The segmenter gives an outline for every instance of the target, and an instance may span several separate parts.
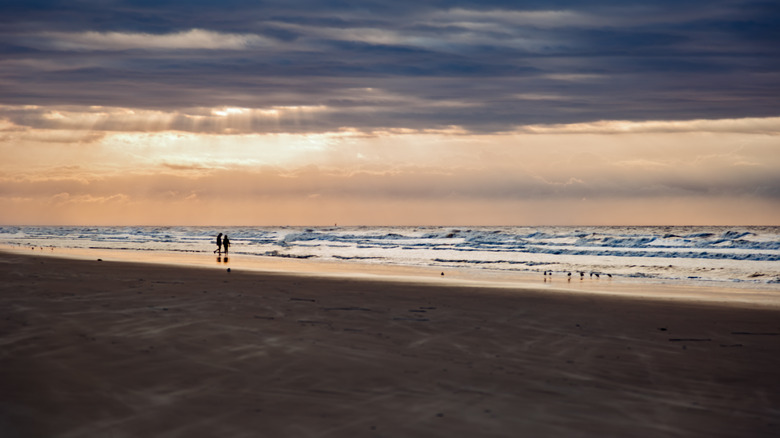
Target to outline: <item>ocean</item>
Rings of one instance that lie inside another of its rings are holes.
[[[13,247],[103,249],[136,252],[184,252],[211,255],[216,248],[215,237],[220,232],[231,237],[231,256],[294,258],[355,263],[503,272],[550,273],[556,276],[572,274],[572,278],[594,278],[635,279],[654,282],[676,282],[780,290],[780,227],[717,227],[695,226],[629,227],[439,227],[431,226],[409,227],[173,227],[1,226],[0,244]]]

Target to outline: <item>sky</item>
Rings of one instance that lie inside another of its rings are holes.
[[[564,1],[437,0],[433,1],[355,1],[131,0],[75,1],[1,0],[0,17],[0,224],[84,225],[780,225],[780,3],[773,1]]]

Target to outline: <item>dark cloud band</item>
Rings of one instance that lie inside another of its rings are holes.
[[[50,2],[10,1],[0,6],[0,73],[3,103],[14,105],[95,105],[176,112],[183,108],[232,106],[258,109],[274,107],[326,107],[330,110],[290,124],[283,120],[278,130],[296,132],[333,130],[345,127],[361,129],[402,128],[422,129],[456,125],[475,132],[501,131],[528,124],[585,122],[599,120],[673,120],[777,116],[780,93],[780,7],[771,3],[740,1],[698,2],[521,2],[360,2],[359,6],[349,2],[95,2]]]

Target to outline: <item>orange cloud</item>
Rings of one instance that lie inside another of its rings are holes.
[[[241,223],[245,224],[396,223],[522,224],[527,223],[710,223],[728,218],[742,224],[776,223],[780,194],[780,157],[777,153],[780,119],[696,120],[685,122],[599,122],[590,124],[531,126],[505,134],[474,134],[459,128],[362,132],[352,129],[321,133],[224,133],[224,126],[240,129],[239,119],[270,110],[222,107],[199,109],[187,114],[99,107],[57,108],[3,106],[0,111],[7,119],[0,124],[0,142],[4,159],[0,164],[0,197],[9,207],[0,212],[0,222],[11,223],[98,223]],[[169,125],[184,116],[209,120],[217,134],[170,130]],[[277,108],[278,114],[308,109]],[[228,123],[216,130],[217,119]]]

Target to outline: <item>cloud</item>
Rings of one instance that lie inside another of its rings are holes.
[[[91,6],[87,3],[16,3],[0,7],[0,76],[6,104],[57,107],[112,107],[186,114],[193,108],[328,108],[315,118],[280,124],[279,130],[325,132],[347,127],[359,129],[435,129],[456,125],[475,132],[503,132],[523,125],[589,123],[605,120],[627,121],[760,118],[777,117],[777,78],[780,73],[779,8],[764,2],[576,2],[566,1],[509,3],[500,1],[395,2],[391,5],[370,1],[357,8],[339,2],[249,2],[236,0],[223,4],[170,2]]]
[[[106,131],[135,132],[153,132],[174,131],[229,134],[234,133],[278,132],[304,125],[314,118],[315,114],[328,110],[322,106],[276,106],[261,108],[218,107],[214,108],[184,108],[173,111],[165,111],[114,107],[90,106],[43,107],[39,106],[0,106],[0,117],[20,127],[49,130],[74,131],[91,131],[95,134]]]
[[[768,118],[753,118],[718,120],[655,121],[634,121],[618,120],[600,121],[589,123],[559,124],[545,125],[529,125],[518,128],[519,132],[538,134],[592,134],[669,133],[699,132],[714,133],[741,133],[775,135],[780,135],[780,117],[772,117]]]
[[[86,194],[75,196],[71,196],[70,193],[63,192],[54,195],[49,200],[50,203],[56,206],[61,207],[69,204],[73,205],[94,204],[104,204],[111,203],[124,204],[129,198],[123,194],[115,194],[108,196],[94,196],[90,194]]]
[[[649,159],[598,163],[559,162],[549,168],[537,167],[526,168],[509,164],[494,163],[490,165],[446,167],[438,163],[371,170],[329,168],[311,165],[295,168],[229,166],[221,168],[210,168],[188,164],[166,163],[148,169],[110,173],[49,176],[0,177],[0,196],[42,198],[68,203],[73,199],[107,202],[117,200],[150,201],[198,199],[206,202],[227,199],[246,204],[269,199],[304,201],[313,196],[323,200],[351,199],[357,202],[373,198],[391,201],[412,200],[449,200],[508,202],[528,200],[551,200],[636,198],[752,196],[780,200],[780,181],[773,163],[747,166],[731,162],[738,154],[704,156],[683,165]]]
[[[194,50],[198,49],[217,50],[243,50],[261,46],[269,42],[267,38],[253,34],[239,34],[223,33],[200,29],[193,29],[186,31],[164,34],[109,32],[99,32],[91,31],[74,33],[64,32],[45,32],[37,35],[32,38],[33,45],[38,45],[56,50],[73,50],[78,51],[101,50],[125,50],[134,49],[157,50]]]
[[[331,102],[336,106],[278,106],[254,108],[231,107],[199,108],[183,108],[173,111],[151,110],[131,108],[91,106],[65,106],[61,107],[0,105],[0,132],[16,132],[28,130],[28,136],[38,136],[42,141],[61,142],[93,142],[103,137],[106,132],[161,132],[174,131],[227,135],[297,132],[322,132],[341,114],[343,102]],[[671,120],[604,120],[584,123],[508,125],[505,131],[520,134],[630,134],[653,133],[734,133],[780,135],[780,117],[763,118]],[[361,131],[375,135],[390,133],[434,133],[467,134],[474,125],[456,126],[437,125],[435,129],[413,127],[400,129],[391,121],[384,125],[375,126],[357,123],[353,126],[339,124],[335,132]],[[371,102],[397,102],[390,105],[424,105],[413,98],[408,99],[369,89],[358,91],[365,95],[372,95]],[[557,101],[563,98],[556,94],[529,93],[514,96],[524,101],[535,102]],[[444,101],[432,103],[431,111],[437,109],[443,112],[458,110],[463,106]],[[372,103],[364,102],[364,116],[369,116],[373,109]],[[349,106],[358,105],[350,100]]]
[[[622,173],[611,167],[600,173],[581,172],[577,177],[557,178],[553,175],[541,176],[517,170],[511,173],[488,169],[464,169],[410,168],[381,172],[343,172],[311,167],[291,171],[273,168],[212,170],[206,173],[191,168],[186,175],[165,167],[152,171],[88,177],[85,182],[66,178],[32,179],[0,179],[0,201],[11,207],[0,213],[2,223],[86,223],[133,224],[325,224],[334,222],[360,224],[497,224],[539,223],[556,224],[607,223],[638,224],[688,223],[771,223],[779,211],[780,179],[765,171],[763,176],[727,168],[715,178],[694,172],[687,176],[679,174],[681,169],[667,166],[654,173],[643,172],[638,178],[636,169]],[[755,191],[757,182],[770,185],[770,192]]]

